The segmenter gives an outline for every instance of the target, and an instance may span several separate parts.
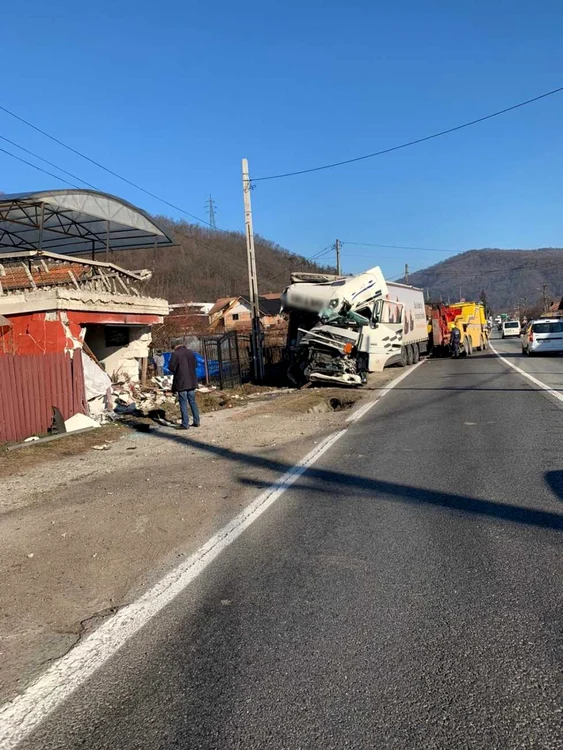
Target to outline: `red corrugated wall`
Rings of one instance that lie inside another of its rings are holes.
[[[32,435],[38,435],[46,432],[52,421],[52,407],[56,406],[66,420],[75,413],[87,413],[82,363],[80,350],[75,350],[73,358],[70,353],[57,353],[21,356],[5,354],[0,356],[0,442],[21,440]]]

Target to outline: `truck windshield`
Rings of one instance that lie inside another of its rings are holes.
[[[506,327],[504,328],[514,328],[519,327],[520,324],[516,321],[511,321],[509,322],[505,322],[504,326]]]

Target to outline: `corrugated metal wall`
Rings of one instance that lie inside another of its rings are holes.
[[[66,420],[75,413],[87,413],[84,385],[84,379],[80,349],[76,350],[74,357],[67,353],[57,353],[21,356],[9,355],[0,355],[0,442],[15,441],[34,435],[45,433],[52,422],[52,407],[57,406]]]

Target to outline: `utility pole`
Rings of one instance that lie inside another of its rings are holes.
[[[544,313],[547,309],[547,292],[546,294],[547,286],[547,282],[543,282],[545,283],[542,283],[542,291],[543,307],[543,311]]]
[[[405,284],[408,284],[409,282],[409,268],[408,264],[405,264],[405,273],[404,271]]]
[[[206,202],[206,208],[208,213],[209,219],[209,223],[212,228],[216,228],[216,223],[215,214],[216,206],[215,204],[210,193],[209,198]]]
[[[336,267],[337,275],[341,275],[341,259],[340,255],[341,247],[341,243],[339,239],[336,239],[335,243],[336,257]]]
[[[262,341],[262,337],[257,279],[251,201],[250,191],[252,187],[249,175],[248,159],[242,159],[242,178],[244,202],[245,226],[249,283],[249,299],[251,307],[252,321],[252,333],[251,338],[254,379],[260,382],[264,379],[264,363]]]

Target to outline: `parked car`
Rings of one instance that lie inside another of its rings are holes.
[[[502,338],[510,337],[512,336],[516,337],[520,336],[521,332],[521,326],[519,321],[515,320],[505,320],[502,325]]]
[[[530,323],[526,329],[522,337],[522,353],[529,355],[545,353],[563,352],[563,319],[538,319]]]

